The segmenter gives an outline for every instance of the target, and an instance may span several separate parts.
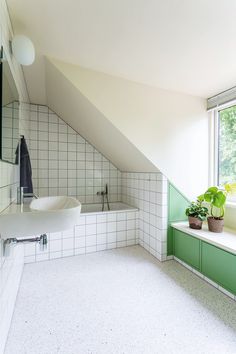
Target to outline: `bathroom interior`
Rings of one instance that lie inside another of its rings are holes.
[[[236,134],[236,44],[235,1],[206,0],[202,1],[86,0],[0,0],[1,66],[0,145],[0,354],[95,354],[236,353]]]

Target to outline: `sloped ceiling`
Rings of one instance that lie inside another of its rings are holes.
[[[51,61],[46,60],[46,76],[47,98],[47,105],[52,109],[74,129],[77,131],[91,143],[110,160],[122,171],[128,171],[157,172],[158,170],[119,130],[104,116],[102,112],[97,109],[73,84]]]
[[[236,32],[236,23],[235,19],[236,7],[236,0],[105,0],[6,0],[9,10],[15,33],[23,33],[31,37],[36,47],[37,56],[36,61],[32,66],[24,68],[31,101],[37,103],[46,103],[44,68],[43,56],[55,57],[59,60],[161,88],[198,96],[206,98],[236,84],[236,48],[235,44]]]
[[[163,172],[176,187],[189,197],[198,194],[207,187],[208,163],[208,123],[204,99],[172,92],[151,87],[65,63],[52,59],[46,59],[46,81],[48,105],[62,116],[72,127],[80,132],[118,166],[121,170],[144,171],[156,166]],[[201,170],[201,178],[199,178],[199,166]]]

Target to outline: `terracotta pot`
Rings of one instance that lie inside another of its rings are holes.
[[[216,219],[212,217],[208,217],[207,221],[208,223],[208,227],[209,231],[217,233],[221,233],[223,231],[224,223],[224,219]]]
[[[196,217],[192,217],[190,216],[188,217],[189,223],[189,227],[193,229],[201,229],[202,227],[202,221]]]

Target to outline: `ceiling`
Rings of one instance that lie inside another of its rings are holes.
[[[31,101],[37,103],[46,103],[44,56],[56,58],[62,61],[82,66],[113,75],[165,89],[203,97],[209,97],[236,84],[236,23],[235,19],[236,7],[236,0],[164,0],[49,0],[7,0],[11,19],[15,33],[22,33],[28,35],[34,42],[37,54],[35,63],[24,70]]]

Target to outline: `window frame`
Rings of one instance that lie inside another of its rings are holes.
[[[213,109],[209,111],[210,130],[209,132],[210,136],[209,143],[210,141],[209,153],[210,151],[209,172],[209,185],[215,185],[219,187],[219,131],[219,112],[225,109],[229,108],[233,106],[236,106],[236,99],[231,101],[224,104],[220,105]],[[227,206],[231,206],[235,208],[236,208],[236,198],[235,196],[233,197],[228,197],[228,200],[226,204]]]

